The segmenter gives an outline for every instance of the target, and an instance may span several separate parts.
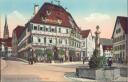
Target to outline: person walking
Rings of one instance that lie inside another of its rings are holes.
[[[83,64],[84,64],[87,58],[85,57],[83,57]]]
[[[108,58],[108,66],[111,67],[112,65],[112,59],[110,58]]]

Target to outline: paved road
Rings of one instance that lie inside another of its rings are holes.
[[[3,70],[2,71],[2,82],[40,82],[53,81],[51,82],[55,81],[58,82],[67,81],[65,82],[69,81],[68,79],[64,78],[64,74],[67,72],[75,72],[75,68],[78,66],[80,66],[83,64],[78,65],[80,64],[76,65],[60,65],[48,64],[44,63],[46,64],[40,64],[28,65],[28,63],[23,62],[15,60],[16,61],[12,60],[14,61],[10,60],[8,60],[6,61],[8,66]]]
[[[79,63],[75,64],[49,64],[43,63],[45,64],[39,63],[32,65],[28,65],[28,63],[26,62],[20,61],[17,59],[12,58],[12,59],[6,61],[7,67],[4,69],[3,69],[1,73],[2,77],[2,82],[48,82],[46,81],[54,82],[52,81],[58,82],[62,82],[67,81],[65,82],[70,82],[71,80],[65,78],[64,75],[65,74],[69,73],[70,72],[74,73],[76,68],[76,67],[80,66],[84,66],[83,65],[82,63],[78,64]],[[122,70],[121,76],[124,76],[120,78],[119,81],[128,81],[128,77],[126,75],[128,71],[128,70],[124,69],[126,70]],[[87,66],[87,65],[88,64],[84,65]]]

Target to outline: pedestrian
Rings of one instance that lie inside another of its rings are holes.
[[[29,55],[28,58],[28,63],[31,64]]]
[[[110,57],[108,60],[108,66],[111,67],[112,65],[112,59]]]
[[[83,65],[85,61],[85,57],[83,57]]]
[[[29,60],[29,64],[33,65],[31,64],[33,64],[33,59],[32,55],[30,55]]]

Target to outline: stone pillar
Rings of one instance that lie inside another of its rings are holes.
[[[100,44],[99,40],[100,38],[100,34],[101,32],[99,30],[99,26],[96,26],[96,29],[95,36],[96,34],[95,39],[95,49],[99,51],[97,52],[100,53]]]

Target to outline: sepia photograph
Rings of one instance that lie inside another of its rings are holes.
[[[0,0],[0,82],[128,82],[128,0]]]

